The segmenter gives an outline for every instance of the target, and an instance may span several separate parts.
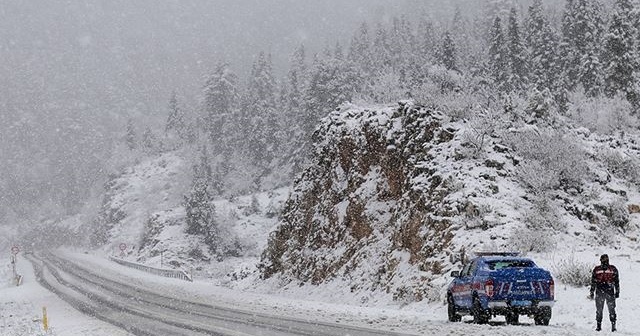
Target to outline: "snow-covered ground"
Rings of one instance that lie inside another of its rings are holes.
[[[278,295],[254,292],[240,291],[213,285],[209,281],[197,280],[192,283],[154,276],[118,265],[100,256],[66,251],[65,255],[70,258],[80,260],[85,264],[117,277],[130,277],[130,283],[145,283],[172,293],[232,307],[262,313],[335,323],[342,323],[384,330],[392,330],[422,335],[440,334],[445,335],[473,334],[480,335],[596,335],[594,319],[595,313],[594,302],[587,299],[588,288],[575,288],[556,282],[556,304],[550,326],[546,327],[534,326],[529,318],[521,318],[521,325],[509,326],[498,323],[480,326],[469,323],[470,318],[465,318],[463,323],[447,323],[445,306],[441,303],[415,303],[402,306],[391,304],[363,307],[345,303],[329,291],[312,291],[305,287]],[[0,273],[0,335],[50,335],[57,336],[102,335],[130,335],[125,331],[78,312],[36,283],[31,265],[19,255],[17,269],[24,277],[24,285],[17,287],[11,284],[11,267],[8,259],[0,260],[2,267]],[[573,257],[584,262],[596,262],[600,253],[607,252],[621,273],[621,297],[618,301],[618,334],[637,335],[640,328],[640,321],[635,314],[640,308],[640,285],[635,281],[640,275],[640,258],[634,250],[630,250],[574,252]],[[567,254],[532,255],[541,266],[551,268],[564,258],[571,257]],[[42,328],[42,307],[47,307],[50,330],[46,334]],[[608,331],[608,320],[604,324]],[[498,317],[493,321],[503,321]]]
[[[13,273],[9,258],[0,258],[0,335],[7,336],[41,336],[45,335],[66,336],[82,335],[87,336],[121,336],[132,335],[125,331],[79,312],[50,292],[39,285],[36,281],[31,263],[18,254],[18,261],[16,267],[17,273],[23,275],[24,281],[21,286],[14,286],[12,279]],[[45,333],[43,325],[43,307],[46,307],[49,330]]]

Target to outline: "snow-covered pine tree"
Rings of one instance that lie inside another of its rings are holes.
[[[561,49],[565,82],[567,89],[572,90],[579,84],[583,86],[586,93],[590,96],[596,96],[602,91],[602,68],[600,60],[601,53],[600,49],[602,33],[602,21],[600,17],[598,3],[594,0],[567,0],[563,17]]]
[[[157,149],[161,147],[159,143],[158,139],[151,129],[151,128],[147,126],[142,134],[141,145],[142,150],[147,154],[151,154],[155,152]]]
[[[634,8],[630,0],[616,0],[613,12],[605,38],[605,43],[603,57],[605,76],[605,92],[609,97],[613,97],[619,92],[623,93],[629,101],[637,108],[640,103],[640,97],[637,91],[637,74],[639,67],[637,56],[637,50],[635,45],[638,33],[637,28],[633,26],[634,19],[632,15]]]
[[[562,34],[561,47],[563,56],[563,72],[569,89],[573,90],[578,83],[578,77],[580,57],[580,52],[575,42],[582,43],[585,41],[576,41],[577,34],[576,29],[577,26],[583,26],[585,22],[578,22],[578,0],[566,0],[565,8],[562,19]]]
[[[450,70],[457,70],[461,72],[465,69],[469,69],[472,62],[471,60],[474,56],[472,50],[472,41],[473,37],[471,34],[471,24],[463,14],[460,6],[456,6],[450,28],[448,30],[449,37],[455,50],[455,69],[450,67]],[[482,29],[483,38],[486,38],[486,30]]]
[[[376,28],[375,35],[373,43],[373,57],[374,69],[381,71],[388,68],[392,66],[392,53],[391,49],[390,40],[388,33],[384,27],[381,23],[377,23]]]
[[[503,92],[510,92],[513,88],[509,86],[507,79],[509,78],[508,71],[508,67],[507,50],[500,16],[496,16],[490,34],[489,60],[490,68],[490,73],[498,91]]]
[[[457,50],[453,40],[449,31],[446,31],[443,36],[440,47],[438,51],[438,59],[439,63],[443,65],[447,70],[458,71],[457,58]]]
[[[518,22],[518,15],[515,7],[512,7],[509,13],[507,32],[507,59],[509,72],[509,76],[507,80],[511,88],[516,91],[521,91],[525,89],[528,83],[527,72],[527,62],[526,49],[523,42],[521,34],[520,26]]]
[[[357,67],[362,74],[362,78],[371,78],[373,75],[374,65],[371,41],[369,34],[369,29],[367,23],[363,22],[353,36],[351,42],[347,59]]]
[[[301,43],[290,57],[290,67],[287,76],[287,96],[285,99],[285,108],[287,111],[290,120],[299,120],[300,116],[300,110],[303,104],[303,93],[306,87],[307,76],[306,57],[305,47]]]
[[[411,26],[406,16],[399,17],[393,17],[392,24],[390,31],[389,42],[391,54],[391,65],[393,69],[399,69],[403,68],[405,62],[408,58],[407,55],[411,55],[415,46],[415,37],[412,32]]]
[[[194,165],[194,174],[190,190],[188,194],[184,196],[184,204],[186,215],[185,219],[186,223],[185,233],[203,236],[211,251],[215,251],[219,240],[219,227],[216,221],[215,207],[212,202],[213,198],[210,189],[210,184],[212,180],[212,172],[208,160],[207,150],[203,147],[201,151],[198,164]]]
[[[127,122],[125,134],[125,142],[127,146],[130,150],[134,150],[138,147],[137,142],[137,134],[133,120],[133,119],[129,118]]]
[[[566,103],[566,91],[563,77],[561,75],[561,66],[559,62],[558,52],[559,48],[559,41],[557,36],[543,12],[542,0],[534,0],[528,10],[527,39],[527,45],[529,49],[530,69],[530,74],[531,84],[535,86],[539,92],[543,92],[549,89],[559,107],[563,108]]]
[[[248,155],[251,160],[260,170],[266,169],[276,155],[276,151],[279,150],[278,136],[274,136],[280,131],[278,127],[279,118],[277,114],[276,105],[276,90],[277,86],[273,74],[272,63],[271,56],[261,51],[253,65],[243,103],[242,114],[248,122],[244,123],[245,127],[245,140],[243,144]]]
[[[171,95],[168,105],[169,113],[166,121],[165,128],[165,135],[170,142],[177,142],[179,144],[185,141],[189,140],[190,134],[188,127],[185,121],[185,115],[183,110],[179,106],[175,90]]]
[[[435,55],[435,51],[437,50],[436,34],[434,24],[429,20],[425,17],[421,17],[418,26],[417,34],[416,39],[416,43],[418,47],[417,54],[419,61],[424,64],[428,64],[433,63],[433,59]]]
[[[604,91],[604,73],[602,61],[602,49],[604,30],[604,21],[602,17],[602,4],[597,0],[586,1],[583,7],[587,23],[585,39],[587,41],[585,50],[581,59],[579,75],[580,82],[589,96],[598,96]]]
[[[360,88],[361,80],[355,67],[347,60],[340,60],[336,58],[334,53],[326,49],[323,56],[316,55],[314,59],[314,63],[312,67],[309,85],[305,94],[304,115],[304,132],[306,135],[305,139],[308,141],[319,120],[342,103],[346,101],[351,101],[354,95]]]
[[[231,70],[229,64],[225,62],[219,62],[213,73],[206,81],[203,90],[203,123],[202,127],[214,149],[219,150],[233,150],[233,138],[243,138],[238,133],[242,120],[236,120],[233,123],[228,121],[236,116],[239,98],[238,79],[237,75]],[[230,125],[237,125],[235,129]]]

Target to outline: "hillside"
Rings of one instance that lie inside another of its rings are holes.
[[[288,287],[309,284],[325,286],[358,296],[364,304],[376,293],[376,300],[386,297],[404,302],[441,299],[443,275],[460,266],[463,259],[478,250],[517,250],[525,253],[559,251],[561,255],[593,246],[619,247],[636,241],[640,220],[636,213],[640,199],[636,169],[638,153],[637,134],[620,137],[601,137],[583,128],[573,128],[559,117],[524,122],[513,116],[483,116],[501,120],[490,128],[469,120],[457,120],[433,109],[402,102],[400,107],[362,107],[347,105],[332,113],[315,133],[317,139],[313,163],[294,184],[293,191],[283,210],[282,222],[270,239],[261,264],[261,276]]]
[[[119,254],[118,244],[127,243],[126,258],[147,264],[189,270],[197,277],[232,287],[265,291],[330,290],[333,297],[347,297],[362,304],[440,300],[447,275],[475,250],[513,250],[571,255],[575,252],[635,245],[640,221],[637,213],[640,202],[637,133],[603,137],[584,128],[574,128],[568,120],[559,116],[534,119],[522,116],[524,110],[499,116],[483,112],[482,118],[461,118],[406,101],[397,106],[359,106],[347,103],[324,119],[314,135],[314,153],[311,163],[290,188],[214,201],[216,221],[220,226],[225,254],[212,253],[201,236],[187,234],[183,201],[191,173],[183,151],[168,152],[142,161],[110,180],[98,222],[103,230],[94,235],[107,243],[100,249],[109,254]],[[494,120],[488,126],[478,120]]]

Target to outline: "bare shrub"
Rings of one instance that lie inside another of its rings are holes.
[[[610,149],[600,150],[598,155],[606,165],[608,171],[613,175],[619,178],[632,182],[636,184],[640,184],[640,161],[635,157],[626,155],[616,150]]]
[[[533,207],[524,214],[524,221],[528,228],[535,230],[547,230],[551,229],[558,230],[562,230],[566,228],[566,224],[558,219],[561,217],[557,208],[551,200],[551,195],[543,194],[539,197],[535,198],[532,202]]]
[[[540,229],[534,230],[527,228],[525,229],[512,231],[508,239],[508,245],[514,250],[526,253],[527,252],[534,252],[538,253],[551,251],[556,245],[550,230],[544,230]]]
[[[625,203],[622,199],[618,199],[620,200],[611,201],[605,204],[595,204],[594,206],[606,219],[606,225],[615,228],[619,228],[623,230],[626,230],[629,224],[630,217]]]
[[[489,109],[471,115],[469,122],[469,126],[465,131],[463,135],[463,140],[472,150],[471,156],[475,157],[482,152],[492,137],[498,137],[497,132],[501,129],[505,128],[507,121],[503,113],[499,113],[496,109]]]
[[[572,254],[569,258],[560,260],[557,264],[553,265],[552,270],[555,277],[560,281],[565,284],[576,287],[582,287],[590,285],[591,275],[591,266],[587,263],[581,262],[575,259],[575,258]]]
[[[507,143],[514,149],[516,154],[523,158],[523,167],[518,170],[518,177],[537,193],[563,186],[572,187],[581,185],[589,171],[584,150],[578,146],[578,142],[558,130],[552,129],[543,129],[532,127],[505,136]],[[535,179],[542,179],[540,182]]]

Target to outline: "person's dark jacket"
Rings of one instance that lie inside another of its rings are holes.
[[[595,290],[595,295],[608,295],[614,297],[619,297],[620,288],[619,283],[619,275],[618,271],[616,267],[612,265],[599,265],[594,268],[592,272],[590,292],[592,296]]]

